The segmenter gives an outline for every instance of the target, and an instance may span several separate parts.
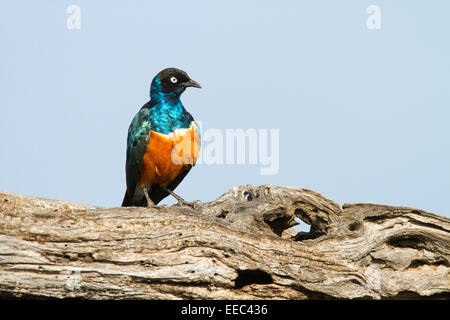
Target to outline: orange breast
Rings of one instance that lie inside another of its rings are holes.
[[[156,183],[166,187],[169,184],[184,170],[188,167],[194,165],[199,153],[200,143],[200,138],[192,123],[191,128],[183,129],[178,129],[169,134],[163,134],[152,131],[150,136],[148,145],[144,156],[139,178],[139,182],[141,186],[149,185]]]

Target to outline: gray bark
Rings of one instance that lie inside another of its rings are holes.
[[[195,209],[179,206],[151,208],[103,208],[66,202],[28,197],[0,191],[0,297],[55,298],[77,297],[92,299],[316,299],[351,298],[386,299],[403,298],[450,298],[449,262],[450,242],[450,218],[411,208],[371,204],[346,204],[342,207],[316,192],[298,188],[264,185],[234,187],[216,200],[198,205]],[[310,232],[297,232],[291,228],[298,223],[295,217],[312,226]]]

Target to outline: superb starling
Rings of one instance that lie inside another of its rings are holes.
[[[170,194],[177,199],[178,203],[193,206],[193,202],[187,202],[177,195],[173,191],[186,175],[194,164],[199,154],[200,142],[200,134],[198,126],[189,112],[187,112],[180,100],[181,95],[187,87],[201,88],[200,84],[190,78],[185,71],[174,68],[167,68],[158,73],[152,81],[150,91],[150,101],[145,104],[135,116],[129,127],[127,140],[126,177],[127,189],[121,206],[154,206]]]

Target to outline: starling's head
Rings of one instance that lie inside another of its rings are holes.
[[[192,87],[201,88],[200,84],[190,78],[187,73],[179,69],[173,68],[167,68],[158,73],[158,75],[153,79],[151,87],[151,95],[155,94],[170,95],[181,95],[187,87]]]

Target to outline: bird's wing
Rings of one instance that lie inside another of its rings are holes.
[[[151,132],[151,123],[149,120],[149,109],[143,107],[136,115],[131,123],[128,131],[127,146],[126,172],[127,192],[131,200],[132,199],[135,188],[138,181],[139,173],[141,169],[143,158],[147,148]]]

